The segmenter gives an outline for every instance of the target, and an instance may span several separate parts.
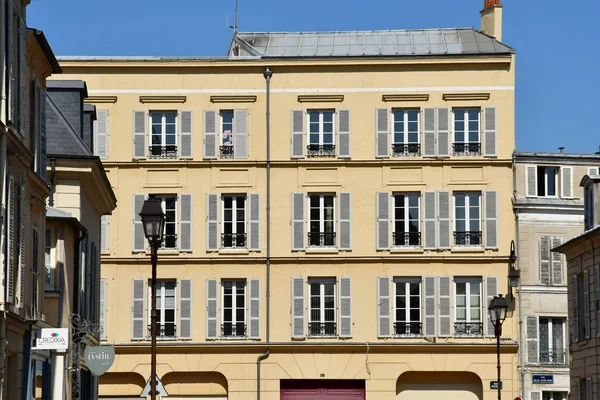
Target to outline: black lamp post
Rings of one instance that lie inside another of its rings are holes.
[[[514,288],[518,287],[520,275],[520,271],[515,268],[516,259],[515,246],[515,242],[511,241],[509,261],[509,272],[508,276],[510,289],[510,292],[507,298],[512,299],[514,294],[512,293]]]
[[[501,375],[500,352],[500,339],[502,332],[502,325],[506,317],[507,311],[509,307],[509,302],[501,294],[493,298],[490,303],[488,309],[491,321],[494,327],[494,333],[497,340],[497,364],[498,378],[497,376],[498,384],[498,400],[501,400]]]
[[[152,275],[151,284],[151,294],[152,298],[151,305],[151,363],[150,394],[152,400],[156,400],[157,391],[156,358],[156,321],[157,317],[156,310],[156,279],[157,257],[157,248],[161,245],[163,237],[165,220],[165,215],[162,206],[161,201],[151,195],[144,203],[139,215],[141,218],[145,236],[150,244],[151,250]]]

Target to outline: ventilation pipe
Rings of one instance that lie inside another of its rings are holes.
[[[266,342],[270,343],[270,281],[271,247],[271,223],[270,219],[271,215],[271,184],[270,180],[271,170],[270,143],[270,80],[272,76],[272,71],[267,67],[263,74],[266,81]]]

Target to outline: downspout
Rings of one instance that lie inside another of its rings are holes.
[[[50,188],[51,189],[49,197],[49,206],[53,207],[54,205],[54,193],[55,185],[56,165],[56,159],[52,158],[50,161],[51,167],[51,173],[49,178]]]
[[[525,364],[525,354],[523,350],[523,319],[522,302],[521,279],[518,280],[518,316],[519,342],[520,384],[521,388],[520,393],[521,398],[525,399],[525,372],[524,368]],[[514,210],[515,218],[515,238],[516,244],[515,249],[517,256],[517,270],[521,271],[520,262],[521,258],[520,254],[519,225],[519,211],[515,206]],[[517,195],[516,178],[516,159],[514,151],[513,154],[512,160],[513,178],[513,198],[516,204]]]
[[[76,261],[74,271],[74,277],[73,304],[72,308],[73,310],[73,314],[79,314],[80,296],[81,289],[80,278],[81,280],[80,271],[82,264],[83,258],[80,249],[80,245],[83,240],[88,236],[88,230],[83,230],[83,235],[75,240],[74,247],[74,260]]]
[[[270,349],[267,349],[265,353],[258,356],[257,361],[257,400],[260,400],[260,384],[261,380],[260,379],[261,374],[260,376],[261,361],[267,358],[270,354]]]

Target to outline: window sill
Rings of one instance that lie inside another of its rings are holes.
[[[325,247],[323,248],[313,247],[309,247],[305,249],[305,253],[308,254],[338,254],[339,252],[340,251],[336,248],[329,248]]]
[[[158,254],[163,255],[179,255],[180,253],[180,251],[176,249],[158,249],[157,252]],[[149,252],[148,254],[150,254]]]
[[[340,337],[336,335],[326,336],[322,336],[310,335],[306,337],[308,338],[306,339],[315,340],[322,340],[324,339],[329,340],[336,339],[340,339]]]
[[[390,250],[391,253],[423,253],[423,251],[424,251],[422,247],[414,246],[406,246],[404,247],[392,247]]]
[[[240,255],[246,255],[250,254],[250,251],[247,249],[235,249],[231,248],[233,249],[219,249],[218,253],[221,254],[225,254],[229,255],[233,254]]]
[[[485,251],[484,247],[478,246],[471,246],[473,247],[465,246],[455,246],[451,248],[451,251],[457,253],[484,253]]]

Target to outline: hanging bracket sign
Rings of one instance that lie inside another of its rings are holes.
[[[103,374],[109,370],[113,363],[115,358],[114,346],[110,345],[103,345],[101,346],[86,346],[84,353],[85,363],[88,368],[94,375],[98,376]]]

